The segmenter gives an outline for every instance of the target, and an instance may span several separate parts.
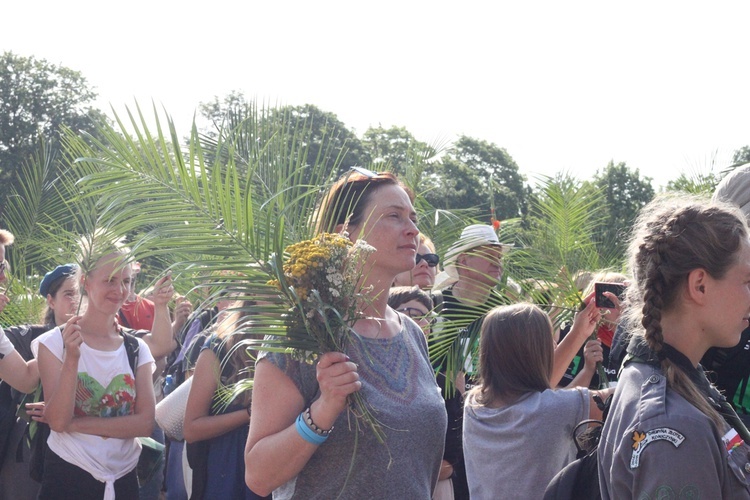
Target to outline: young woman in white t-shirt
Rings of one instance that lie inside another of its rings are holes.
[[[51,427],[39,499],[114,499],[138,498],[138,485],[136,469],[141,447],[136,437],[150,435],[154,425],[154,395],[151,379],[154,368],[153,358],[146,344],[138,338],[139,349],[135,374],[131,369],[121,332],[115,317],[130,290],[132,271],[125,254],[115,251],[98,259],[91,270],[81,276],[81,288],[87,296],[87,307],[82,315],[71,318],[63,328],[56,328],[39,337],[37,345],[39,370],[44,390],[46,406],[43,418]],[[157,292],[172,295],[171,286],[164,286]]]

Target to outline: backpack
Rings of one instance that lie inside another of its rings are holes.
[[[185,381],[185,374],[187,367],[194,365],[197,358],[197,353],[192,352],[196,341],[201,337],[201,333],[209,327],[214,321],[218,313],[217,307],[205,310],[199,310],[193,313],[188,319],[177,337],[179,348],[174,350],[167,358],[167,363],[163,373],[166,386],[166,377],[171,375],[171,385],[168,387],[161,387],[164,391],[164,396],[175,389]]]
[[[44,464],[47,447],[47,440],[50,433],[50,429],[48,424],[43,423],[31,420],[26,429],[26,437],[29,445],[30,451],[29,473],[31,478],[41,483],[44,471]],[[120,328],[120,334],[122,335],[129,365],[134,374],[136,373],[140,346],[138,340],[134,335],[134,330],[125,328]],[[25,407],[25,403],[30,402],[37,402],[44,401],[44,397],[41,382],[33,394],[26,395],[32,397],[27,402],[25,397],[19,408],[19,414]]]
[[[17,421],[17,409],[19,404],[26,395],[12,388],[7,383],[0,381],[0,468],[1,470],[8,451],[8,447],[11,446],[10,438]],[[34,357],[30,348],[32,340],[50,329],[49,325],[21,325],[4,328],[5,335],[25,361],[31,361]],[[17,457],[19,453],[17,449],[16,453]]]
[[[604,403],[598,396],[594,396],[594,400],[603,413],[602,420],[587,419],[580,422],[573,430],[573,439],[577,449],[576,459],[565,467],[553,477],[546,489],[543,500],[584,500],[588,499],[595,500],[601,499],[599,484],[597,451],[603,425],[609,410],[613,396],[611,394]],[[577,436],[577,432],[580,427],[596,423],[597,427],[590,427]]]

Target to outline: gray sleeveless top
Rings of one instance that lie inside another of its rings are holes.
[[[406,498],[413,499],[430,499],[437,480],[442,457],[447,420],[444,403],[435,380],[435,375],[428,358],[426,341],[420,328],[408,317],[401,315],[402,330],[391,339],[372,339],[353,335],[346,354],[357,364],[362,386],[360,390],[386,434],[385,444],[379,443],[369,427],[356,431],[355,423],[346,410],[341,413],[328,440],[320,446],[297,477],[274,491],[274,499],[300,498],[311,499],[353,498],[360,499]],[[278,353],[265,353],[260,356],[278,367],[296,384],[307,405],[319,397],[315,366],[294,361],[289,356]]]

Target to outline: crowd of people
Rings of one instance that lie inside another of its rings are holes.
[[[338,232],[355,241],[363,237],[375,249],[367,257],[361,289],[365,295],[344,352],[325,352],[310,364],[286,352],[237,349],[242,340],[262,338],[252,333],[253,318],[242,300],[226,291],[214,309],[192,311],[189,299],[175,296],[170,274],[157,280],[149,299],[135,295],[137,269],[125,247],[98,248],[91,266],[61,265],[45,275],[39,290],[48,305],[41,323],[0,329],[1,497],[11,499],[123,499],[394,498],[449,499],[544,498],[547,485],[575,460],[586,420],[602,422],[596,477],[601,498],[750,498],[750,434],[733,406],[742,407],[750,366],[745,347],[750,341],[750,168],[738,170],[721,183],[714,200],[661,196],[644,208],[633,228],[625,271],[592,270],[578,287],[580,306],[567,324],[553,326],[555,303],[540,304],[503,275],[503,260],[512,247],[501,242],[493,225],[469,224],[441,257],[431,239],[419,231],[413,193],[395,175],[356,169],[339,178],[318,206],[318,232]],[[154,425],[156,403],[181,383],[189,388],[179,432]],[[353,425],[349,405],[354,393],[362,395],[376,414],[382,436]],[[429,356],[433,343],[451,336],[463,363]],[[221,390],[251,376],[253,389],[226,401]],[[5,249],[15,241],[11,232],[0,230],[0,282],[6,278]],[[594,283],[622,283],[626,295],[604,292],[608,305],[599,302]],[[8,301],[0,294],[0,312]],[[29,439],[31,427],[41,438]]]

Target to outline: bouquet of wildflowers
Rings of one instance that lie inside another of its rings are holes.
[[[289,305],[286,321],[288,344],[296,347],[284,349],[299,361],[312,362],[321,354],[332,351],[345,352],[354,323],[363,317],[362,310],[367,299],[360,283],[365,272],[364,265],[367,258],[375,249],[363,240],[352,243],[346,235],[335,233],[324,233],[314,238],[291,245],[285,249],[285,257],[281,271],[275,269],[276,278],[268,283],[279,288]],[[362,421],[371,428],[382,442],[383,435],[380,425],[374,417],[362,395],[355,391],[350,397],[349,412],[356,417],[356,423]]]

